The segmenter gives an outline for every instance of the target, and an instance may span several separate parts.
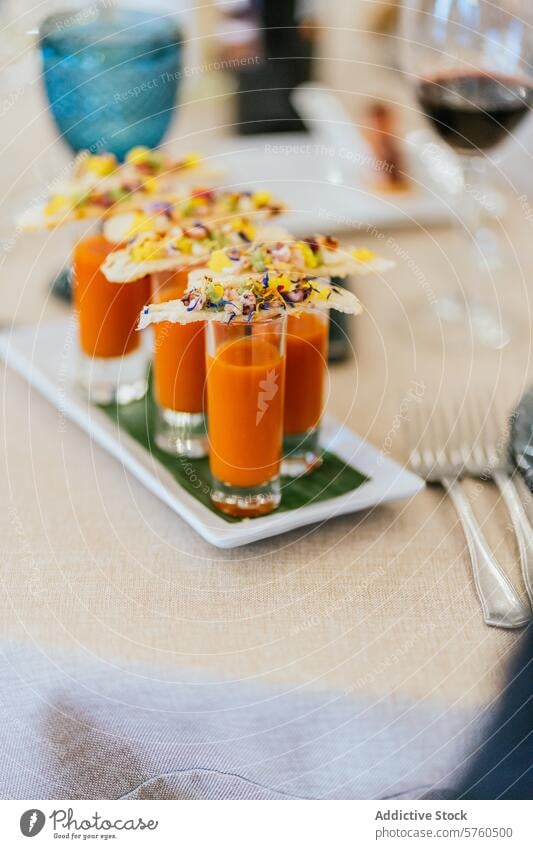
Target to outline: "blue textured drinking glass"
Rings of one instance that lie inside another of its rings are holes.
[[[112,8],[91,8],[53,14],[46,18],[39,29],[44,83],[52,114],[61,136],[73,150],[110,151],[122,158],[131,147],[138,145],[157,146],[162,140],[171,120],[176,101],[181,73],[182,38],[174,18],[158,17],[149,12]]]

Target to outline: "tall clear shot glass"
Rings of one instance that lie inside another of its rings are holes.
[[[269,513],[279,506],[281,498],[280,470],[282,451],[284,399],[285,390],[286,316],[282,313],[249,322],[244,318],[237,318],[230,323],[210,321],[207,328],[207,383],[208,429],[212,483],[211,499],[214,505],[225,514],[241,517],[255,517]]]
[[[329,321],[329,311],[313,309],[302,313],[298,316],[287,316],[286,376],[282,473],[287,476],[294,477],[309,473],[322,463],[319,445],[320,425],[325,403],[325,392],[327,368]]]
[[[177,324],[164,322],[154,325],[154,345],[152,365],[153,393],[156,409],[154,439],[157,446],[163,451],[171,455],[193,458],[205,457],[208,452],[205,409],[205,331],[204,322],[196,322],[189,324]],[[190,268],[151,274],[152,302],[163,302],[181,298],[185,292]]]
[[[73,293],[78,325],[79,350],[77,380],[91,402],[99,404],[119,403],[126,404],[139,399],[146,393],[147,355],[141,343],[141,336],[135,332],[139,312],[149,299],[149,279],[145,277],[132,283],[118,284],[109,282],[99,269],[105,259],[117,246],[107,241],[102,234],[97,233],[80,240],[75,246],[73,256]]]

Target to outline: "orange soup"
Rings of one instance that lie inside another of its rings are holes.
[[[109,282],[101,272],[100,267],[107,255],[119,246],[107,242],[103,235],[99,234],[81,240],[75,247],[73,256],[74,302],[78,317],[81,350],[90,357],[107,358],[118,357],[136,350],[141,342],[141,335],[135,331],[140,311],[149,300],[149,278],[145,277],[132,283],[118,284]]]
[[[204,412],[205,358],[205,328],[203,322],[196,322],[186,325],[173,324],[168,321],[154,325],[155,338],[153,368],[155,398],[160,407],[178,412],[199,413]],[[189,269],[163,274],[152,275],[153,300],[161,302],[181,298],[186,288]]]
[[[328,326],[327,314],[308,312],[302,312],[299,317],[288,316],[286,342],[286,372],[284,422],[284,433],[288,435],[302,434],[318,425],[322,414],[324,401],[324,381],[327,357]]]
[[[266,339],[245,336],[221,346],[213,357],[207,357],[207,400],[209,412],[208,426],[210,446],[210,463],[212,474],[223,483],[238,487],[256,486],[272,479],[279,473],[282,439],[285,358],[273,344]]]

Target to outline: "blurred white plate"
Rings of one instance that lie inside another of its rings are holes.
[[[88,403],[73,384],[72,376],[66,373],[65,360],[71,363],[73,326],[70,318],[57,322],[43,323],[0,333],[0,356],[53,404],[63,416],[70,419],[83,429],[158,497],[194,528],[206,541],[220,548],[231,548],[274,536],[310,524],[324,521],[383,503],[413,496],[424,487],[423,481],[382,454],[329,416],[324,423],[322,445],[371,479],[347,494],[300,508],[238,523],[229,523],[214,513],[182,488],[176,480],[143,446],[117,427],[107,414]]]
[[[403,192],[383,192],[374,190],[368,182],[369,170],[363,163],[351,150],[336,152],[308,133],[227,138],[218,144],[216,150],[207,154],[209,163],[221,169],[224,176],[220,183],[225,187],[239,189],[264,187],[288,204],[291,213],[279,222],[299,236],[315,232],[340,232],[357,229],[365,232],[402,226],[429,226],[449,221],[452,216],[452,205],[456,197],[431,169],[432,156],[422,157],[418,146],[407,142],[405,148],[411,182],[410,190]]]
[[[462,180],[457,158],[429,132],[421,131],[410,134],[401,144],[411,187],[405,191],[381,191],[378,186],[378,176],[373,170],[373,153],[335,93],[318,84],[305,84],[292,93],[295,105],[312,132],[235,137],[221,140],[208,156],[210,162],[224,174],[223,185],[240,189],[264,186],[290,205],[291,213],[282,223],[299,235],[315,232],[338,232],[357,229],[366,232],[401,226],[429,226],[450,220],[461,189]]]

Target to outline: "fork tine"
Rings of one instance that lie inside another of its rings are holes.
[[[481,404],[481,399],[476,400],[476,415],[481,424],[477,442],[477,450],[482,463],[486,466],[484,477],[492,477],[495,470],[505,465],[504,458],[504,450],[507,426],[493,405],[484,410]]]
[[[406,418],[406,435],[408,443],[408,462],[412,465],[421,468],[423,461],[422,453],[425,434],[420,411],[420,405],[415,405],[409,412]]]
[[[476,589],[481,602],[486,623],[497,627],[512,628],[522,627],[530,620],[530,614],[499,565],[490,549],[459,480],[466,467],[472,470],[483,455],[482,425],[484,420],[475,405],[466,403],[458,407],[449,404],[442,410],[424,410],[420,404],[413,414],[408,429],[411,434],[410,461],[416,471],[428,479],[442,484],[455,507],[464,530],[470,557]]]
[[[432,428],[433,439],[438,447],[437,452],[440,462],[447,461],[449,444],[448,437],[450,428],[449,417],[449,410],[434,406],[428,415]]]
[[[464,457],[465,469],[470,473],[475,474],[477,470],[483,469],[487,464],[487,458],[482,437],[483,429],[483,415],[477,399],[469,399],[464,406],[464,424],[466,432],[464,437],[465,441]]]
[[[461,431],[459,426],[460,414],[455,412],[455,405],[448,405],[441,416],[441,422],[437,429],[440,437],[441,451],[444,462],[452,469],[456,477],[462,473],[464,462],[461,439]]]

